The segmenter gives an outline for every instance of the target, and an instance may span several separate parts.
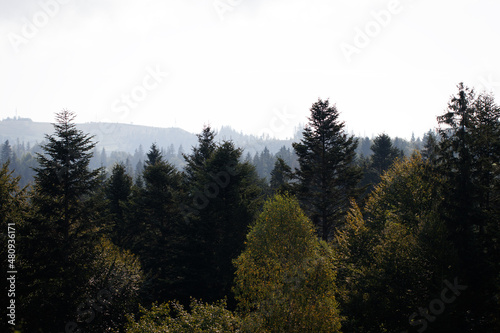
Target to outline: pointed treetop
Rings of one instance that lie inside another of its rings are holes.
[[[148,159],[146,162],[147,165],[150,166],[154,165],[158,163],[162,162],[163,157],[155,142],[151,146],[150,150],[147,154]]]

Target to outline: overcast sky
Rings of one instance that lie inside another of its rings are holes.
[[[0,119],[17,115],[51,123],[55,112],[65,108],[78,113],[77,122],[106,121],[168,127],[176,126],[198,134],[205,123],[217,127],[228,125],[244,133],[263,134],[284,138],[291,135],[295,126],[306,123],[310,107],[318,98],[327,99],[336,104],[349,130],[356,134],[369,136],[383,132],[408,139],[413,131],[417,137],[436,126],[436,116],[441,114],[459,82],[498,94],[500,90],[500,0],[448,1],[414,0],[387,1],[363,0],[136,0],[0,0]]]

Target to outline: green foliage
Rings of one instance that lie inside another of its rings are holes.
[[[240,319],[227,309],[225,301],[220,301],[213,304],[208,304],[192,299],[189,312],[183,306],[176,302],[172,302],[170,306],[167,302],[160,305],[155,304],[148,310],[141,306],[138,321],[134,320],[133,316],[128,315],[128,324],[125,331],[127,333],[166,333],[170,332],[174,333],[199,333],[240,332],[241,323]]]
[[[235,262],[236,267],[235,292],[240,308],[245,315],[244,324],[246,330],[254,332],[340,332],[340,322],[335,295],[335,273],[331,251],[325,243],[316,238],[314,227],[301,210],[296,200],[287,196],[277,195],[265,203],[263,211],[247,235],[246,249]]]
[[[347,218],[346,228],[341,231],[332,244],[335,251],[339,269],[338,277],[342,313],[347,319],[344,325],[350,331],[364,332],[381,331],[400,331],[408,327],[409,316],[419,307],[423,307],[439,294],[442,289],[444,279],[450,279],[457,275],[457,256],[452,243],[448,239],[447,229],[444,223],[439,217],[439,205],[442,197],[439,191],[440,180],[428,163],[423,162],[420,154],[415,154],[409,159],[396,162],[382,177],[382,179],[368,199],[365,210],[366,219],[354,202]],[[451,304],[441,319],[448,323],[456,315]],[[433,329],[442,329],[443,322],[433,324]]]
[[[118,247],[108,240],[103,238],[96,248],[97,255],[93,264],[93,273],[89,281],[83,301],[77,305],[73,321],[76,322],[79,328],[84,331],[95,332],[105,332],[122,327],[126,320],[124,314],[135,310],[139,301],[139,293],[145,280],[138,257],[129,252]]]
[[[320,237],[325,240],[331,239],[335,231],[343,224],[348,207],[350,198],[358,195],[356,188],[362,176],[361,171],[354,163],[356,155],[357,140],[352,136],[348,136],[344,130],[344,123],[339,121],[339,113],[335,106],[330,106],[328,100],[319,100],[311,106],[311,114],[308,125],[303,132],[303,138],[300,143],[292,143],[297,155],[300,167],[296,172],[297,183],[297,193],[303,207],[306,212],[316,226]]]

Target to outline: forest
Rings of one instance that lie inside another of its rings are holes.
[[[53,130],[38,147],[28,147],[34,158],[16,156],[9,142],[3,143],[0,153],[0,183],[1,255],[4,269],[1,332],[112,332],[117,333],[208,332],[500,332],[500,109],[491,93],[478,92],[460,82],[436,120],[436,130],[404,149],[385,133],[367,141],[348,134],[336,105],[327,99],[314,102],[300,138],[274,155],[267,150],[252,156],[229,140],[216,140],[216,131],[206,125],[197,136],[197,144],[180,152],[152,143],[145,153],[145,161],[115,157],[110,166],[95,159],[97,140],[75,125],[76,114],[68,110],[57,112]]]

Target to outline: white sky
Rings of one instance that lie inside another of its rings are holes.
[[[479,90],[500,92],[500,0],[447,1],[413,0],[159,0],[0,0],[0,119],[17,115],[40,121],[53,122],[55,112],[65,108],[78,113],[77,122],[106,121],[167,127],[176,126],[197,134],[207,122],[216,128],[227,124],[245,133],[260,134],[265,133],[282,138],[292,135],[295,126],[306,123],[311,104],[319,98],[328,98],[336,104],[349,130],[357,134],[369,136],[383,132],[408,139],[413,131],[417,137],[436,125],[436,116],[441,114],[460,81]],[[348,61],[341,48],[347,44],[362,46]],[[393,7],[390,17],[379,15],[386,23],[376,23],[374,13],[386,12]],[[365,42],[356,34],[367,29],[372,36]],[[160,70],[159,84],[148,75]],[[133,94],[127,107],[124,97]]]

